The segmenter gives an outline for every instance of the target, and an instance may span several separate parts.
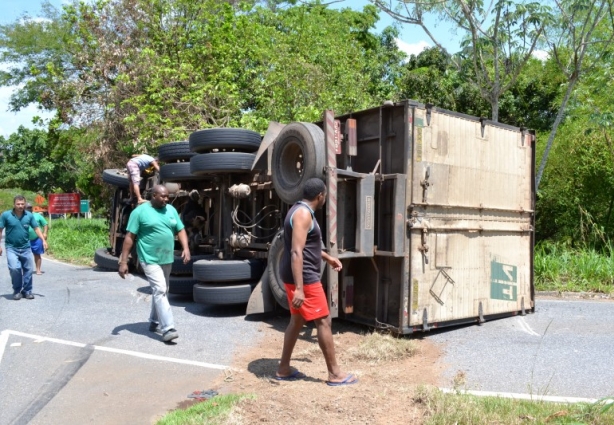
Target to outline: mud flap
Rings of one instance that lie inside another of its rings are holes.
[[[277,139],[277,137],[285,125],[281,124],[277,122],[270,122],[267,131],[264,136],[255,158],[252,165],[251,169],[253,170],[257,163],[260,158],[264,153]]]
[[[268,265],[259,282],[253,290],[249,299],[246,311],[246,315],[264,313],[273,311],[276,303],[269,285],[269,280]]]

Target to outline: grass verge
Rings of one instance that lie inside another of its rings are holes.
[[[416,344],[412,340],[405,338],[400,338],[387,334],[382,334],[374,332],[366,335],[358,346],[350,348],[347,353],[351,360],[365,361],[371,364],[376,364],[384,362],[400,361],[405,358],[413,356],[416,351]]]
[[[21,190],[22,189],[0,189],[0,212],[12,209],[14,204],[13,198],[17,195],[21,195],[25,197],[27,202],[33,203],[34,199],[37,194],[33,192]]]
[[[88,265],[92,263],[95,250],[109,245],[108,234],[109,228],[105,219],[79,219],[71,218],[69,219],[54,219],[50,221],[48,240],[49,247],[48,252],[53,258],[75,264]]]
[[[206,401],[196,404],[185,410],[176,410],[169,413],[157,422],[156,425],[217,425],[227,423],[233,407],[240,401],[246,398],[252,398],[254,396],[229,394],[230,395],[220,395]]]
[[[535,247],[534,269],[536,290],[543,291],[596,292],[610,294],[614,293],[614,250],[611,246],[604,254],[593,249],[576,249],[553,243],[540,243]]]
[[[428,387],[419,387],[414,398],[414,402],[421,404],[426,412],[425,425],[444,425],[455,424],[472,425],[495,424],[507,425],[534,424],[564,424],[605,425],[614,423],[614,409],[611,404],[596,403],[592,404],[581,403],[575,404],[564,404],[536,401],[517,400],[494,397],[479,397],[461,394],[445,394],[437,389]]]

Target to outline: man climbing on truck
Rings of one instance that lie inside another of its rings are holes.
[[[126,166],[130,176],[129,187],[131,198],[136,198],[136,202],[140,204],[146,201],[141,196],[139,185],[141,180],[141,173],[152,166],[158,173],[160,169],[156,158],[150,156],[146,154],[134,155],[127,163]]]

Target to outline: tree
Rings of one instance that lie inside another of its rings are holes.
[[[459,72],[463,72],[491,106],[491,119],[496,122],[499,120],[499,101],[502,95],[514,85],[522,70],[532,56],[550,18],[549,8],[538,2],[516,2],[509,0],[498,0],[487,5],[482,1],[451,0],[437,1],[433,0],[421,1],[401,0],[397,1],[371,0],[378,7],[400,22],[420,26],[435,44],[440,49],[448,56]],[[454,55],[448,52],[425,22],[425,17],[431,14],[451,23],[465,34],[461,46],[461,51]],[[470,72],[465,67],[470,66]]]
[[[614,15],[611,0],[561,0],[556,2],[559,12],[557,23],[548,35],[548,43],[552,55],[566,79],[566,90],[561,103],[536,175],[536,188],[539,186],[558,128],[564,117],[568,103],[576,85],[583,75],[601,63],[604,58],[610,55],[611,43],[614,38]]]
[[[75,188],[75,177],[71,170],[69,158],[59,158],[53,155],[53,146],[47,136],[47,132],[39,129],[32,130],[19,126],[18,131],[6,139],[0,135],[0,187],[9,188],[15,187],[36,192],[41,190],[45,193],[53,191],[58,188],[71,189]]]

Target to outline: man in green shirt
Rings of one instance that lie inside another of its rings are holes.
[[[37,275],[42,275],[41,267],[42,263],[42,254],[45,252],[43,244],[43,239],[39,238],[32,227],[29,230],[29,236],[31,248],[33,252]],[[45,241],[47,240],[48,230],[48,224],[44,217],[40,213],[32,212],[32,206],[29,202],[26,205],[26,210],[31,213],[34,217],[38,224],[40,229],[42,229],[42,233]]]
[[[127,227],[127,232],[119,261],[119,274],[123,279],[128,272],[128,259],[134,243],[134,238],[137,237],[137,253],[140,264],[152,289],[152,303],[149,330],[153,332],[159,330],[162,334],[163,342],[169,342],[179,337],[174,325],[173,315],[167,297],[171,267],[174,260],[174,236],[177,235],[182,247],[182,258],[186,265],[190,260],[190,253],[187,234],[176,210],[172,205],[168,205],[168,191],[165,186],[157,185],[153,189],[153,196],[150,202],[143,203],[131,212]]]
[[[29,241],[29,229],[33,228],[35,233],[43,240],[44,249],[47,249],[47,244],[40,229],[38,224],[31,213],[25,210],[26,204],[25,198],[20,195],[14,196],[14,209],[3,212],[0,216],[0,239],[4,229],[6,229],[5,244],[7,255],[7,261],[13,288],[13,300],[20,300],[25,296],[26,299],[33,299],[32,288],[32,273],[34,269],[34,260]],[[2,255],[2,249],[0,246],[0,255]]]

